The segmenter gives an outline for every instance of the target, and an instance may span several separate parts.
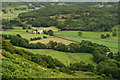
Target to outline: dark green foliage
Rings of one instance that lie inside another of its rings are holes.
[[[94,66],[90,64],[85,64],[85,63],[81,61],[82,62],[78,63],[70,64],[70,68],[71,70],[80,71],[94,71]]]
[[[2,9],[2,11],[4,14],[8,13],[6,9]]]
[[[20,27],[24,25],[20,22],[20,21],[16,19],[12,20],[7,20],[3,19],[2,22],[3,27],[1,28],[6,29],[13,29],[13,26],[20,26]]]
[[[48,35],[53,36],[54,34],[55,33],[51,30],[48,30],[47,33]]]
[[[107,36],[109,39],[110,35],[111,34],[106,34],[106,38]]]
[[[107,7],[102,8],[94,7],[96,8],[90,7],[86,7],[81,5],[81,3],[76,4],[72,3],[71,4],[73,5],[61,5],[47,6],[44,8],[38,10],[32,11],[28,13],[23,13],[18,16],[21,20],[22,21],[27,21],[27,23],[33,25],[31,26],[39,27],[43,27],[56,26],[62,30],[76,30],[93,31],[111,31],[113,26],[115,26],[117,23],[118,25],[117,20],[117,15],[116,15],[118,10],[117,7],[118,6],[112,6],[111,8]],[[64,15],[67,14],[71,14],[71,16],[69,17],[61,16],[63,17],[56,16],[54,15]],[[57,19],[65,19],[65,22],[63,23],[58,21]],[[54,18],[50,18],[50,16],[54,16],[56,17]],[[108,16],[108,15],[112,15],[113,16]],[[80,21],[78,20],[76,19],[80,19]],[[113,8],[114,10],[114,11],[112,10]],[[30,16],[31,18],[31,19],[29,18]],[[77,20],[72,20],[75,19]]]
[[[93,54],[95,50],[99,50],[100,55],[101,54],[105,54],[105,53],[110,51],[111,50],[107,47],[103,45],[98,45],[100,44],[93,43],[89,41],[82,40],[80,44],[72,43],[71,43],[68,45],[66,45],[62,43],[57,43],[52,41],[47,44],[49,45],[42,44],[44,43],[39,43],[39,42],[35,44],[31,43],[30,45],[29,42],[29,41],[21,37],[9,35],[4,35],[2,36],[6,38],[4,39],[10,39],[10,41],[13,45],[18,46],[19,46],[31,49],[44,49],[48,48],[53,49],[64,52],[70,52],[74,53],[78,52],[91,53]]]
[[[106,39],[106,36],[103,34],[101,34],[101,38],[104,39]]]
[[[118,68],[117,61],[110,59],[109,60],[103,61],[98,64],[96,68],[96,70],[98,74],[105,74],[107,76],[114,78],[120,78],[120,68]]]
[[[80,48],[81,46],[79,44],[71,43],[67,46],[69,47],[69,51],[73,53],[76,52],[80,52]]]
[[[57,45],[57,42],[50,41],[48,44],[48,48],[53,49],[55,49]]]
[[[74,73],[70,70],[68,70],[70,69],[66,67],[62,67],[58,69],[60,70],[58,71],[63,72],[68,74],[72,74]]]
[[[47,38],[47,36],[43,36],[43,38]]]
[[[56,48],[54,49],[56,50],[64,52],[67,52],[68,50],[68,46],[64,45],[66,44],[58,43]]]
[[[113,59],[114,57],[113,58],[113,53],[111,52],[108,54],[108,58],[109,57]]]
[[[117,36],[117,32],[113,31],[112,34],[112,36]]]
[[[22,27],[22,29],[26,29],[26,27]]]
[[[17,36],[21,38],[21,37],[18,33]]]

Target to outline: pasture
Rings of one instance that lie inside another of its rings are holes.
[[[67,45],[71,43],[75,43],[74,42],[63,39],[55,37],[50,37],[48,38],[42,39],[40,40],[30,41],[30,43],[35,43],[40,42],[46,44],[50,42],[48,41],[53,41],[58,43],[62,43]]]
[[[53,57],[54,58],[56,58],[62,62],[66,65],[69,65],[71,63],[76,63],[82,61],[86,63],[89,63],[95,65],[97,64],[93,61],[93,57],[92,54],[88,53],[74,53],[66,52],[62,52],[53,50],[48,52],[44,55],[48,55],[49,57],[49,55]],[[41,54],[45,52],[45,51],[49,49],[29,49],[21,47],[16,47],[15,45],[16,48],[23,49],[27,51],[29,51],[35,54]]]
[[[80,36],[82,37],[78,36],[78,31],[60,31],[62,32],[57,32],[56,35],[57,36],[67,39],[79,42],[81,42],[81,40],[85,40],[92,41],[94,43],[102,44],[108,46],[111,50],[112,51],[117,52],[118,50],[118,37],[114,37],[113,38],[112,33],[108,32],[92,32],[82,31],[82,36]],[[109,33],[110,35],[110,37],[106,39],[102,39],[100,38],[101,34],[104,34],[105,35]]]
[[[53,30],[55,32],[61,30],[55,27],[56,26],[52,26],[50,27],[32,27],[32,29],[43,30],[49,31],[47,30]]]
[[[2,34],[8,34],[13,35],[20,34],[22,37],[27,39],[30,40],[30,38],[39,37],[43,38],[43,36],[51,37],[49,35],[43,34],[35,34],[29,33],[25,31],[28,30],[30,32],[34,31],[30,29],[22,29],[22,27],[14,27],[14,29],[9,29],[5,31],[2,31]]]

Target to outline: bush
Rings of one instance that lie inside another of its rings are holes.
[[[112,32],[112,36],[117,36],[117,32],[113,31],[115,32]]]
[[[103,34],[101,34],[101,38],[104,39],[107,37]]]
[[[106,38],[107,36],[109,39],[110,35],[111,34],[106,34]]]
[[[47,36],[43,36],[43,38],[47,38]]]
[[[26,27],[22,27],[22,29],[26,29]]]

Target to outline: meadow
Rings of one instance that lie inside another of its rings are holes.
[[[94,43],[102,44],[107,46],[112,50],[110,51],[117,52],[118,50],[118,37],[113,37],[111,32],[94,32],[82,31],[82,36],[78,36],[78,31],[60,31],[62,32],[57,32],[56,35],[57,36],[67,39],[79,42],[81,42],[81,40],[85,40],[92,41]],[[105,35],[109,33],[110,35],[110,37],[106,39],[101,39],[101,36],[100,38],[101,34],[103,34]]]
[[[46,44],[50,42],[48,41],[53,41],[58,43],[62,43],[67,45],[71,43],[75,43],[73,41],[69,41],[67,40],[55,37],[51,37],[43,39],[40,40],[30,41],[30,43],[35,43],[40,42]]]
[[[96,66],[97,64],[93,61],[93,57],[92,54],[88,53],[77,53],[63,52],[53,50],[48,52],[44,55],[53,56],[51,57],[56,58],[62,62],[66,65],[69,65],[71,63],[76,63],[82,61],[86,63],[88,63],[92,64]],[[41,54],[48,50],[49,49],[29,49],[21,47],[20,47],[14,46],[19,49],[23,49],[27,51],[31,52],[35,54]]]
[[[27,39],[30,40],[30,38],[39,37],[43,38],[43,36],[51,37],[49,35],[43,34],[37,34],[27,33],[26,30],[28,30],[30,32],[34,31],[30,29],[22,29],[22,27],[14,27],[14,29],[9,29],[5,31],[2,31],[2,34],[8,34],[13,35],[20,34],[22,37]]]

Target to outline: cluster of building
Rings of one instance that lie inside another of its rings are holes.
[[[37,31],[32,31],[33,34],[44,34],[43,30],[39,30]]]

